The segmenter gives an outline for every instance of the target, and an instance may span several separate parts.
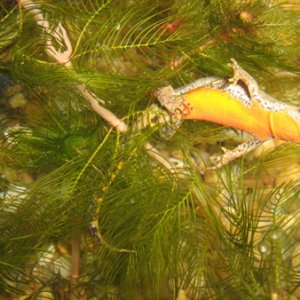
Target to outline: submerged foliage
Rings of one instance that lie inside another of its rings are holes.
[[[286,1],[195,0],[191,1],[72,0],[68,1],[53,0],[37,2],[53,29],[60,23],[66,28],[72,44],[72,68],[64,68],[46,53],[49,38],[58,49],[65,49],[52,35],[37,24],[34,11],[6,1],[0,4],[0,56],[1,78],[9,78],[19,85],[28,102],[25,107],[12,108],[11,95],[3,87],[0,104],[3,109],[1,149],[0,240],[0,297],[21,299],[62,299],[181,299],[182,291],[191,299],[270,299],[271,295],[280,297],[299,296],[299,200],[300,149],[298,145],[283,144],[262,154],[254,153],[217,171],[198,172],[207,162],[207,157],[225,144],[230,147],[244,137],[231,130],[204,122],[186,122],[171,140],[165,142],[159,135],[160,126],[150,126],[141,131],[130,129],[124,133],[117,132],[94,112],[77,87],[83,84],[105,102],[104,106],[121,118],[132,128],[142,113],[155,99],[152,91],[170,81],[175,87],[206,75],[230,76],[228,61],[233,56],[263,83],[280,80],[271,73],[285,70],[299,76],[300,42],[299,4]],[[172,159],[183,164],[181,169],[172,170],[148,155],[144,145],[149,141],[156,146],[164,160]],[[97,209],[101,240],[96,242],[88,229]],[[25,182],[13,172],[24,172],[34,180]],[[289,95],[289,102],[296,101],[297,90]]]

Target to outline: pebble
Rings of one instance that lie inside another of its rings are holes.
[[[179,290],[176,300],[187,300],[188,299],[186,294],[184,290],[182,289],[180,290]]]
[[[27,103],[28,101],[22,93],[17,93],[10,97],[9,101],[10,107],[14,109],[24,107]]]

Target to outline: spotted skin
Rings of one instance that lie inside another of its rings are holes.
[[[299,109],[295,106],[286,104],[277,100],[259,89],[259,87],[255,79],[238,65],[238,63],[233,59],[231,59],[231,63],[229,64],[233,69],[234,73],[233,77],[228,81],[233,83],[237,88],[237,83],[239,80],[243,81],[247,88],[250,95],[251,101],[255,101],[259,103],[263,109],[274,112],[280,112],[278,111],[284,112],[291,116],[295,119],[300,122],[300,116]]]
[[[230,84],[232,85],[228,85],[222,89],[229,94],[233,98],[237,99],[242,102],[245,106],[250,107],[251,107],[252,103],[252,101],[250,97],[245,93],[245,91],[242,86],[238,85],[234,85]]]
[[[231,59],[230,65],[234,72],[233,77],[228,80],[215,77],[211,77],[201,78],[183,87],[173,90],[171,86],[160,89],[158,99],[162,106],[173,116],[175,121],[173,125],[176,129],[185,120],[191,119],[196,120],[205,120],[232,127],[251,133],[255,138],[251,141],[240,145],[231,151],[227,150],[221,157],[211,157],[212,162],[219,167],[251,151],[265,141],[271,138],[300,143],[300,112],[297,107],[283,103],[273,98],[259,89],[258,85],[254,78],[239,66],[235,60]]]
[[[179,95],[176,95],[172,86],[168,85],[169,86],[163,87],[158,89],[156,93],[157,98],[161,105],[171,114],[172,122],[168,123],[160,130],[160,134],[167,139],[176,133],[176,129],[180,127],[182,122],[188,115],[193,108],[192,107],[189,102],[184,100],[184,98]]]
[[[231,161],[236,159],[252,151],[263,143],[259,140],[255,138],[247,142],[241,144],[236,147],[232,150],[229,150],[223,147],[222,149],[224,153],[223,155],[217,156],[211,156],[210,158],[211,162],[215,165],[212,167],[207,168],[209,169],[216,169],[221,167],[227,164]]]

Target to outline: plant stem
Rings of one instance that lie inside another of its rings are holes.
[[[76,291],[77,289],[78,280],[80,275],[80,237],[81,239],[80,233],[77,229],[73,232],[72,241],[72,247],[71,268],[70,289],[70,300],[73,300],[78,299]]]
[[[25,9],[29,10],[33,13],[38,25],[44,28],[45,32],[49,34],[46,42],[47,46],[45,50],[49,56],[53,57],[57,62],[67,68],[72,67],[71,57],[72,53],[72,46],[66,30],[60,22],[54,30],[51,31],[48,20],[44,16],[37,4],[30,0],[19,0],[19,5],[22,5]],[[104,119],[117,130],[123,133],[128,131],[128,128],[125,122],[118,118],[114,113],[100,105],[99,103],[105,103],[105,101],[99,98],[91,92],[88,89],[85,85],[81,84],[76,86],[80,92],[88,101],[95,112]],[[171,162],[162,156],[158,150],[153,147],[150,143],[146,143],[145,148],[148,154],[159,162],[171,172],[175,172],[175,169]],[[65,47],[66,51],[58,51],[53,45],[50,36],[52,36],[60,45]]]

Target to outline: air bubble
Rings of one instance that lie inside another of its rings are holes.
[[[270,231],[268,234],[268,238],[271,243],[276,243],[280,242],[285,238],[285,234],[284,233],[281,229],[276,229],[278,230]]]
[[[258,251],[263,255],[266,255],[270,253],[271,247],[270,243],[267,241],[261,241],[263,242],[259,242],[257,246]]]

